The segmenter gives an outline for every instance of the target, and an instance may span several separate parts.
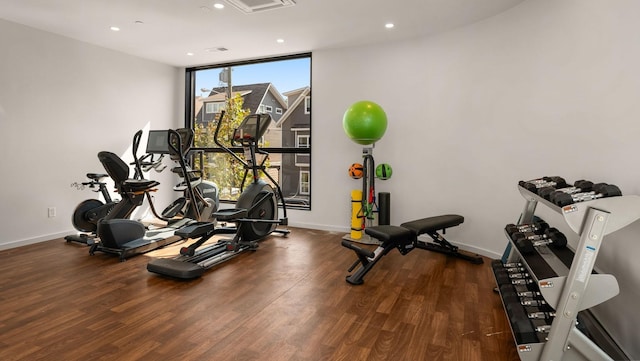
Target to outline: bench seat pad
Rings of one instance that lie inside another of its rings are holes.
[[[411,230],[414,234],[419,235],[425,233],[438,232],[436,231],[456,226],[464,222],[464,217],[460,215],[443,215],[432,217],[425,218],[408,222],[402,223],[401,227]]]
[[[376,226],[365,228],[365,233],[374,238],[384,242],[393,242],[405,240],[412,236],[412,231],[404,227],[389,225],[383,225],[379,226]]]

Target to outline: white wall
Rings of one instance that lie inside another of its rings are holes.
[[[635,121],[640,115],[640,45],[638,41],[640,2],[629,0],[534,0],[479,23],[431,38],[355,48],[317,51],[313,52],[313,211],[290,211],[292,225],[346,231],[349,226],[349,191],[361,185],[345,176],[348,165],[361,159],[362,147],[348,140],[342,131],[342,114],[356,100],[369,99],[382,104],[389,118],[389,129],[374,151],[376,161],[390,163],[395,171],[392,180],[377,183],[377,190],[392,192],[392,224],[444,213],[464,214],[466,223],[447,232],[449,239],[491,257],[499,257],[506,243],[503,230],[506,223],[516,222],[524,203],[515,188],[518,180],[558,174],[572,181],[582,178],[618,184],[625,194],[640,194],[639,168],[635,166],[640,128]],[[119,54],[0,20],[0,138],[2,181],[0,189],[2,204],[0,248],[60,235],[71,229],[69,220],[74,206],[88,194],[69,188],[71,182],[81,180],[85,172],[101,168],[94,154],[103,149],[126,153],[134,132],[151,121],[153,129],[182,125],[183,70]],[[599,257],[601,270],[617,275],[622,293],[597,311],[630,355],[640,359],[636,327],[640,320],[632,306],[640,297],[640,246],[636,239],[640,227],[637,223],[608,237]],[[59,216],[47,219],[46,208],[56,205]]]
[[[367,99],[379,102],[387,112],[389,124],[386,134],[376,145],[374,153],[377,163],[386,162],[393,166],[394,174],[392,180],[376,183],[378,190],[392,192],[392,222],[396,223],[441,213],[458,212],[466,216],[466,222],[460,229],[461,242],[477,247],[489,254],[499,254],[504,244],[502,229],[505,222],[515,222],[523,205],[516,188],[517,181],[547,175],[560,175],[571,181],[585,178],[618,184],[626,193],[637,194],[640,188],[636,183],[640,170],[628,164],[635,159],[636,141],[640,129],[633,122],[640,113],[640,103],[635,99],[640,87],[637,63],[640,56],[640,44],[630,35],[639,29],[630,14],[638,4],[630,1],[530,1],[498,16],[459,30],[431,38],[392,44],[313,52],[314,102],[313,211],[296,215],[296,220],[311,226],[326,227],[349,226],[349,189],[361,186],[345,174],[350,163],[360,160],[362,147],[348,140],[342,129],[342,114],[356,100]]]
[[[0,140],[0,168],[2,172],[0,187],[1,210],[0,225],[0,249],[54,238],[72,232],[71,217],[73,210],[80,201],[96,195],[88,190],[80,191],[70,187],[71,182],[84,181],[86,172],[105,172],[97,158],[97,153],[102,150],[108,150],[132,160],[130,149],[133,135],[138,129],[149,127],[159,129],[183,125],[183,70],[169,66],[129,56],[16,24],[0,20]],[[54,219],[47,216],[47,207],[56,207],[57,215]],[[169,190],[174,180],[169,171],[164,173],[170,180],[166,183]]]
[[[525,203],[516,188],[517,181],[558,174],[571,182],[583,178],[617,184],[625,194],[640,194],[640,168],[633,165],[637,162],[640,108],[640,45],[638,41],[640,1],[535,0],[526,2],[502,14],[467,27],[431,38],[356,48],[313,52],[313,137],[312,212],[294,212],[291,221],[311,227],[346,230],[349,224],[349,190],[361,185],[345,176],[349,164],[359,160],[362,147],[348,140],[342,129],[342,114],[356,100],[367,99],[377,102],[386,110],[389,120],[387,133],[376,145],[374,153],[377,163],[385,162],[392,165],[394,171],[392,180],[376,183],[378,190],[391,192],[392,224],[451,212],[465,215],[465,223],[447,232],[448,238],[489,256],[498,257],[506,244],[504,225],[517,221]],[[637,222],[623,232],[618,232],[607,238],[601,252],[601,269],[617,276],[622,288],[621,294],[607,304],[605,321],[630,354],[640,359],[636,328],[640,321],[632,305],[640,299],[640,246],[636,238],[640,228]]]

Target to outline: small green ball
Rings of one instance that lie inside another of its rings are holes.
[[[385,163],[381,163],[383,164],[379,164],[376,168],[376,176],[378,179],[385,180],[391,178],[392,174],[392,169],[390,165]]]

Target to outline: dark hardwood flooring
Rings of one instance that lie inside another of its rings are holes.
[[[257,251],[242,255],[209,271],[200,279],[188,282],[168,279],[148,273],[145,266],[150,257],[177,252],[175,247],[132,258],[123,263],[105,254],[88,255],[88,248],[59,239],[0,252],[0,360],[293,360],[297,361],[312,360],[465,360],[515,361],[519,359],[499,297],[493,292],[494,282],[488,260],[482,265],[475,265],[440,254],[421,250],[402,256],[395,250],[383,258],[365,278],[365,285],[351,286],[344,281],[347,269],[355,259],[355,254],[339,245],[342,234],[294,228],[288,239],[275,235],[264,240]]]

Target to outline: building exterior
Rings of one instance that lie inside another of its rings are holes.
[[[281,95],[272,83],[260,83],[246,85],[233,85],[232,90],[233,95],[239,94],[243,99],[243,108],[248,109],[251,114],[270,114],[272,121],[263,139],[265,148],[310,148],[310,86],[290,91]],[[287,205],[307,207],[310,203],[310,154],[271,153],[268,172],[281,186]],[[211,90],[208,96],[196,98],[195,111],[195,124],[201,124],[205,126],[216,120],[225,103],[227,92],[227,87],[218,87]]]
[[[287,109],[287,105],[286,101],[272,83],[257,83],[259,84],[239,85],[232,85],[232,91],[233,95],[238,94],[244,99],[243,107],[249,109],[251,114],[262,113],[271,115],[273,122],[276,123]],[[227,94],[227,87],[218,87],[212,89],[207,97],[201,97],[197,98],[195,106],[195,124],[206,124],[215,120],[216,115],[224,108],[225,101]]]
[[[287,98],[288,109],[276,123],[281,132],[282,148],[310,148],[311,136],[311,87],[304,87],[284,93]],[[281,186],[287,203],[293,205],[308,206],[310,202],[310,173],[311,157],[310,153],[300,154],[282,153]]]

